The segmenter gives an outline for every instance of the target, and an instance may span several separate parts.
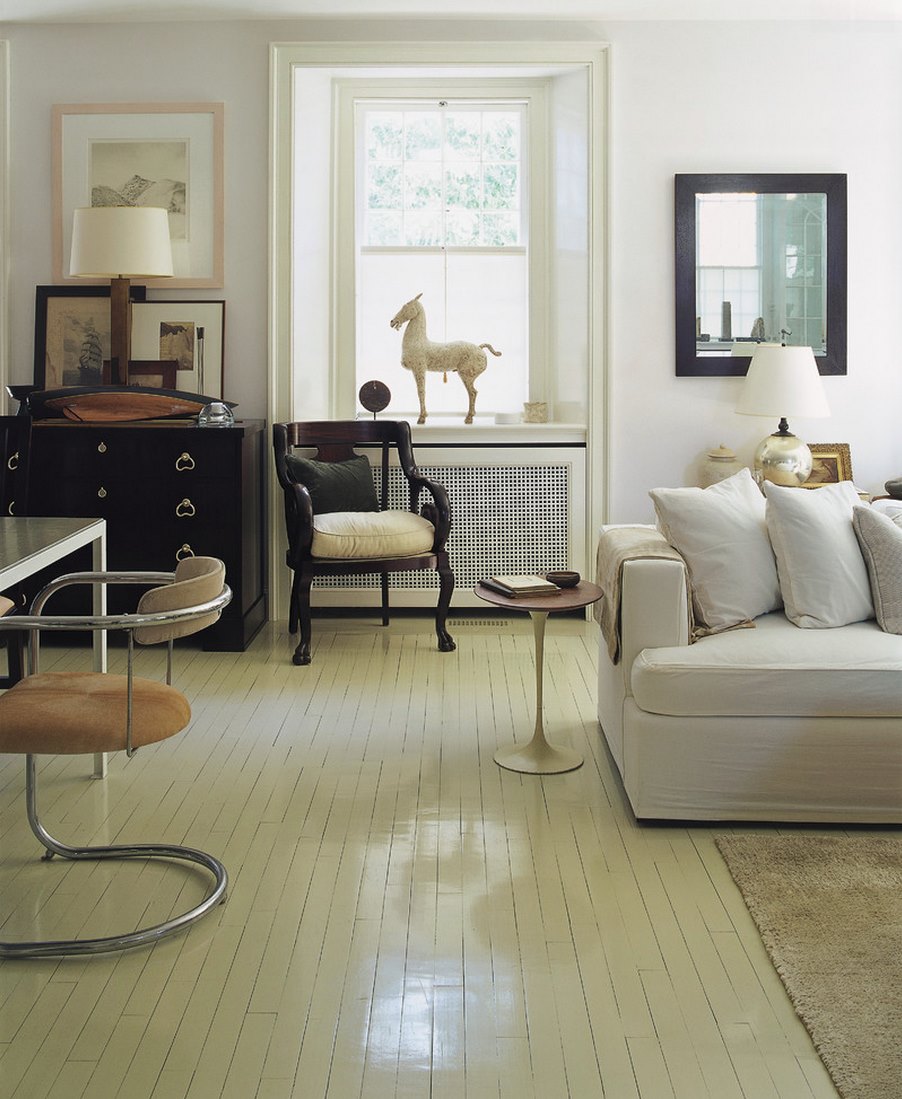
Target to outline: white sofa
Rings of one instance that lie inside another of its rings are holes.
[[[649,537],[672,555],[672,549],[654,528],[635,528],[637,543],[644,542],[643,557],[624,561],[620,572],[619,661],[613,662],[603,635],[600,644],[598,679],[598,718],[636,818],[902,823],[902,636],[884,632],[873,619],[831,629],[800,629],[779,610],[759,616],[753,627],[730,630],[689,643],[690,619],[686,568],[682,560],[646,556]],[[599,561],[604,559],[607,541],[615,527],[600,532]]]

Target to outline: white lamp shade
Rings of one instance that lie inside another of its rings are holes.
[[[70,276],[90,278],[144,278],[173,276],[173,269],[168,214],[162,207],[120,207],[75,208],[70,259]]]
[[[758,345],[753,355],[736,410],[736,413],[785,418],[817,418],[830,416],[830,410],[811,347]]]

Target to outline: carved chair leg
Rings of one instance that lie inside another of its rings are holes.
[[[299,601],[298,594],[300,575],[296,570],[293,575],[292,585],[289,604],[289,613],[288,632],[293,635],[298,631],[299,615]]]
[[[439,651],[448,652],[456,650],[456,644],[446,628],[446,621],[455,584],[453,573],[447,560],[437,566],[440,580],[440,589],[436,615],[436,631]]]
[[[382,626],[386,628],[389,624],[389,584],[388,573],[384,572],[381,574],[382,622]]]
[[[301,666],[311,664],[311,653],[310,648],[312,628],[310,605],[310,593],[312,581],[312,576],[300,577],[296,576],[295,585],[297,589],[297,606],[300,628],[300,640],[293,655],[293,664]]]

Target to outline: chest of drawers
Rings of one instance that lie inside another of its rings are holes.
[[[106,518],[108,529],[108,567],[112,570],[146,569],[172,571],[180,559],[191,554],[217,556],[225,562],[227,580],[234,593],[219,622],[198,637],[209,650],[242,651],[266,619],[264,481],[265,430],[263,421],[239,421],[232,427],[199,428],[193,423],[143,423],[75,424],[68,421],[44,420],[33,424],[28,506],[30,514]],[[108,590],[108,606],[117,612],[134,608],[136,591],[114,586]]]

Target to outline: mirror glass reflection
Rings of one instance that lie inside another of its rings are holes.
[[[696,192],[696,343],[699,356],[733,354],[750,355],[757,342],[813,347],[816,356],[827,352],[827,194],[821,193]]]
[[[821,375],[846,374],[847,308],[847,177],[842,174],[814,173],[744,174],[675,174],[675,347],[677,376],[744,376],[757,342],[812,347]]]

